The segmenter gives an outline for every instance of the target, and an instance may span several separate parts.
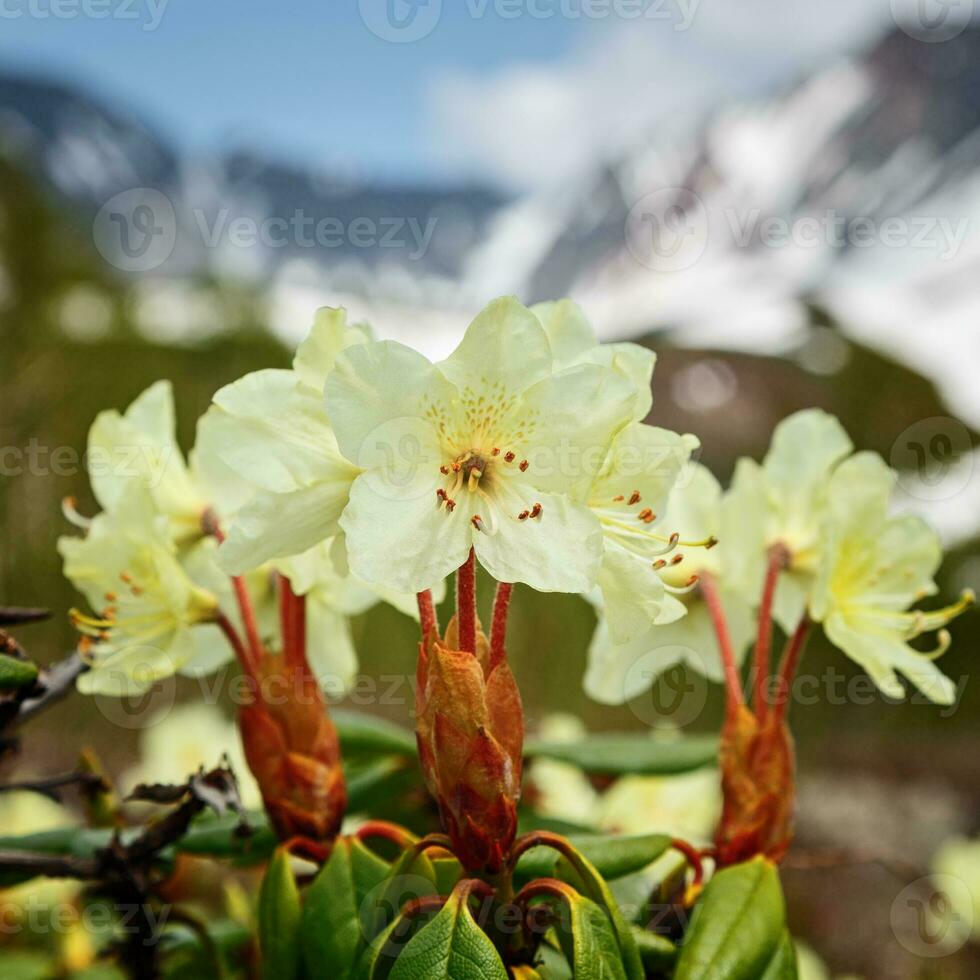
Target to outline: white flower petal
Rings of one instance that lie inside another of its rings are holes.
[[[830,615],[823,625],[827,636],[834,644],[865,669],[881,690],[890,697],[900,700],[905,699],[905,690],[895,673],[900,672],[927,697],[935,703],[943,705],[954,704],[956,697],[956,685],[941,672],[933,661],[912,649],[897,635],[874,629],[844,615],[835,613]]]
[[[313,674],[322,688],[332,696],[339,697],[351,687],[356,677],[358,665],[358,659],[348,618],[324,602],[318,600],[314,593],[307,602],[307,659]]]
[[[552,356],[548,338],[538,318],[514,297],[502,297],[491,302],[480,312],[467,329],[462,341],[451,355],[439,365],[444,375],[460,389],[482,389],[488,379],[502,381],[509,390],[517,392],[548,376],[552,369]]]
[[[571,366],[597,346],[598,342],[594,331],[578,304],[568,298],[557,301],[539,303],[530,307],[531,312],[537,317],[546,333],[557,367],[562,368]]]
[[[258,486],[274,492],[290,492],[318,481],[338,466],[339,450],[320,396],[301,384],[295,372],[270,369],[252,373],[219,390],[213,400],[221,411],[213,413],[211,424],[216,428],[215,438],[225,445],[220,454],[223,461],[245,479]]]
[[[444,578],[463,564],[471,546],[473,528],[470,521],[473,512],[466,510],[470,494],[461,494],[459,504],[451,514],[441,507],[436,496],[437,481],[422,471],[396,493],[379,492],[381,488],[369,479],[370,473],[361,474],[351,488],[350,501],[339,522],[346,535],[348,556],[351,571],[366,583],[404,593],[415,593],[437,586]]]
[[[342,308],[323,307],[316,312],[311,331],[297,349],[292,368],[303,383],[321,394],[326,378],[333,369],[337,355],[349,346],[370,341],[371,337],[370,327],[363,323],[349,325],[347,321],[347,311]]]
[[[561,495],[536,492],[532,499],[524,499],[510,481],[503,481],[493,500],[489,532],[474,532],[473,543],[478,559],[498,582],[522,582],[541,592],[587,592],[595,585],[602,556],[602,533],[599,523],[588,508]],[[519,520],[518,515],[536,503],[541,504],[540,517]],[[479,515],[487,522],[487,513]]]
[[[526,478],[537,487],[562,492],[589,485],[601,471],[613,440],[630,422],[635,393],[633,386],[616,373],[595,365],[583,365],[569,369],[536,384],[526,391],[523,398],[524,410],[538,416],[534,437],[525,451],[530,463]]]
[[[303,552],[337,532],[339,518],[347,501],[351,474],[339,469],[333,480],[324,480],[290,493],[278,494],[261,491],[239,512],[227,533],[227,538],[218,550],[218,564],[230,574],[239,575],[274,558],[285,558]]]
[[[427,412],[437,413],[445,406],[452,405],[457,398],[455,389],[428,360],[408,347],[394,342],[384,341],[351,347],[340,355],[325,387],[326,405],[340,449],[347,458],[365,469],[383,467],[398,469],[428,465],[436,477],[441,462],[436,417],[426,417]]]

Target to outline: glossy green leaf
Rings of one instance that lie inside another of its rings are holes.
[[[265,980],[292,980],[299,977],[301,957],[300,934],[302,910],[299,892],[290,864],[290,857],[284,849],[278,849],[270,863],[260,889],[258,914],[259,924],[259,940],[262,957],[262,975]]]
[[[368,945],[360,957],[354,975],[357,980],[386,980],[399,954],[432,916],[418,916],[406,917],[398,914]]]
[[[336,727],[344,754],[349,755],[361,754],[370,755],[394,755],[415,757],[417,753],[416,741],[414,732],[384,719],[364,713],[340,709],[331,710],[331,716]]]
[[[798,962],[796,950],[789,932],[785,931],[781,942],[760,980],[798,980]]]
[[[473,919],[465,899],[454,893],[435,917],[411,939],[400,954],[389,975],[389,980],[508,980],[508,974],[494,945]]]
[[[353,975],[361,951],[366,941],[361,924],[361,907],[367,896],[388,875],[389,865],[371,852],[358,839],[342,837],[336,843],[330,857],[305,893],[302,921],[302,944],[305,975],[310,978],[327,977],[345,980]]]
[[[626,980],[627,974],[624,968],[622,952],[608,916],[600,906],[586,897],[571,891],[566,906],[569,913],[569,921],[556,925],[555,930],[567,960],[572,965],[572,974],[575,980]]]
[[[732,866],[717,873],[708,884],[695,908],[690,927],[682,945],[674,980],[760,980],[782,941],[785,929],[785,907],[777,870],[771,862],[760,857],[743,864]]]
[[[437,895],[436,872],[430,859],[424,852],[418,856],[411,850],[405,850],[391,866],[387,875],[367,896],[361,907],[361,927],[365,936],[370,939],[382,932],[397,918],[406,903],[415,899]]]
[[[630,927],[623,916],[606,882],[597,869],[580,850],[571,850],[563,859],[574,872],[577,879],[575,886],[582,894],[598,906],[607,917],[618,945],[626,977],[630,980],[644,980],[645,974],[637,947]]]
[[[633,925],[631,930],[639,952],[643,966],[647,973],[657,974],[668,971],[673,965],[677,958],[678,952],[676,945],[665,937]]]
[[[603,878],[615,879],[645,868],[664,854],[671,847],[671,837],[660,834],[624,836],[576,835],[567,838],[574,848],[592,864]],[[561,877],[560,857],[553,849],[541,846],[530,849],[520,858],[516,871],[518,878],[524,881],[539,877]]]
[[[613,775],[637,774],[648,775],[663,775],[683,773],[716,763],[719,740],[714,736],[690,736],[671,741],[656,740],[645,734],[619,734],[609,733],[592,735],[576,742],[553,742],[529,739],[525,746],[525,755],[530,758],[544,757],[572,764],[590,773]]]
[[[16,690],[32,686],[37,679],[39,671],[36,665],[31,662],[0,653],[0,690]]]

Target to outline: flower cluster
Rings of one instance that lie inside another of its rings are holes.
[[[290,370],[259,370],[221,389],[198,425],[196,447],[186,462],[176,445],[171,390],[165,382],[150,387],[125,413],[103,412],[92,427],[89,448],[130,463],[91,474],[102,513],[90,520],[66,508],[85,535],[61,540],[66,572],[94,610],[74,613],[91,666],[78,685],[85,691],[120,694],[142,690],[164,675],[213,671],[234,655],[257,687],[274,675],[305,696],[282,708],[257,697],[239,716],[246,754],[279,835],[328,840],[337,832],[345,796],[335,735],[318,687],[342,691],[357,667],[347,619],[384,600],[421,620],[417,737],[424,775],[461,861],[470,869],[499,870],[515,837],[524,727],[519,696],[503,652],[511,586],[583,595],[598,613],[584,686],[597,701],[620,704],[644,690],[659,673],[680,662],[726,685],[728,701],[720,764],[726,805],[717,839],[722,863],[762,852],[778,858],[791,838],[793,753],[784,704],[777,704],[770,658],[773,622],[792,637],[775,682],[789,684],[813,623],[893,697],[904,694],[900,674],[937,703],[953,701],[953,687],[934,662],[950,643],[944,626],[973,600],[969,593],[945,609],[909,610],[937,590],[932,579],[941,558],[938,540],[922,521],[888,512],[894,474],[873,454],[857,453],[837,420],[818,410],[801,411],[779,425],[763,463],[740,459],[728,491],[697,460],[698,438],[649,425],[654,354],[637,344],[600,344],[580,309],[568,300],[529,307],[506,296],[490,303],[470,325],[455,351],[436,364],[402,344],[375,340],[366,324],[349,324],[344,310],[321,309]],[[499,583],[489,638],[482,634],[475,606],[476,564]],[[448,575],[457,574],[457,616],[443,638],[434,614]],[[755,636],[753,708],[741,690],[740,663]],[[918,650],[911,641],[938,630],[935,649]]]

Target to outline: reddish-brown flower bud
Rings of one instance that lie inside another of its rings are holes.
[[[782,860],[792,841],[795,800],[795,763],[792,737],[785,722],[770,709],[761,723],[749,708],[741,705],[731,712],[724,725],[720,751],[723,797],[722,819],[716,834],[718,863],[724,867],[762,854],[774,861]]]
[[[260,688],[252,702],[240,709],[239,722],[246,759],[259,785],[270,821],[280,839],[304,838],[316,842],[331,843],[339,831],[346,805],[346,788],[341,765],[339,741],[316,681],[304,667],[291,666],[280,656],[264,654],[259,669]]]
[[[502,651],[494,660],[483,632],[478,630],[475,654],[455,649],[458,641],[455,619],[441,642],[433,632],[420,648],[416,702],[418,754],[427,785],[438,804],[443,824],[454,845],[455,853],[467,870],[497,872],[502,868],[516,835],[523,752],[523,713],[519,691]]]

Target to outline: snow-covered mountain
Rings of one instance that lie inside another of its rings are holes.
[[[469,259],[467,276],[531,298],[570,294],[578,298],[609,337],[669,330],[679,344],[770,352],[796,347],[804,341],[814,306],[827,311],[846,333],[899,357],[940,383],[954,410],[980,424],[980,388],[972,381],[980,366],[980,32],[973,28],[942,44],[922,43],[897,30],[866,51],[834,64],[765,101],[721,107],[689,138],[678,142],[655,134],[620,159],[601,165],[590,182],[547,200],[520,201],[502,210],[487,241]]]
[[[65,86],[0,76],[0,145],[45,180],[88,224],[112,196],[138,186],[158,190],[173,206],[174,248],[140,278],[177,280],[200,271],[259,284],[268,297],[270,320],[287,336],[303,330],[310,306],[327,299],[345,302],[389,336],[410,339],[433,355],[444,352],[465,316],[489,296],[512,291],[529,301],[569,294],[579,298],[606,337],[640,336],[667,330],[676,344],[770,353],[804,345],[816,309],[824,312],[848,334],[901,358],[940,384],[954,410],[980,426],[980,387],[972,382],[980,363],[980,228],[980,27],[937,45],[918,41],[899,30],[764,100],[721,106],[682,137],[661,130],[642,137],[621,157],[597,162],[592,177],[554,192],[508,201],[487,188],[395,188],[360,182],[343,174],[306,172],[252,152],[210,160],[181,160],[151,127]]]

